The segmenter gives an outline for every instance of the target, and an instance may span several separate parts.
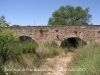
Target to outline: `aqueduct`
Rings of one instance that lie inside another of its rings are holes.
[[[49,42],[53,40],[58,44],[59,47],[64,40],[70,38],[75,38],[73,37],[78,38],[79,38],[83,40],[88,44],[92,41],[94,41],[92,40],[100,42],[100,26],[96,25],[92,26],[94,25],[90,25],[86,26],[87,25],[83,26],[13,26],[9,27],[11,30],[19,36],[28,36],[35,40],[38,44],[42,44],[46,42]]]

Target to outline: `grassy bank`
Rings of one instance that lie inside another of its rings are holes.
[[[100,43],[93,43],[93,44],[85,46],[84,48],[79,49],[74,52],[73,59],[72,63],[70,64],[68,74],[65,75],[100,75]]]

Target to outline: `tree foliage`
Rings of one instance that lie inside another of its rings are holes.
[[[89,24],[92,17],[93,16],[89,14],[89,8],[83,9],[81,9],[83,8],[79,6],[75,7],[68,5],[67,6],[63,7],[65,6],[61,6],[59,9],[52,13],[52,17],[49,18],[48,25],[88,25]]]
[[[0,28],[1,26],[5,27],[9,26],[9,23],[6,22],[5,17],[4,15],[0,17]]]

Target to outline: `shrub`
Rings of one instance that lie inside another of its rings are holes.
[[[23,43],[21,44],[21,48],[20,48],[23,54],[24,53],[35,53],[35,49],[38,47],[37,43],[33,42],[26,42],[28,43]]]
[[[11,56],[12,53],[13,55],[13,50],[9,49],[11,44],[17,43],[18,42],[18,38],[14,35],[13,34],[9,29],[3,29],[1,33],[0,34],[0,59],[2,62],[3,63],[7,61]]]

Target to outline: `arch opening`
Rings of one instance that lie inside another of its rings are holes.
[[[79,38],[75,37],[71,37],[71,38],[66,39],[63,41],[62,42],[60,46],[63,48],[78,48],[78,47],[87,45],[87,43],[83,40]]]
[[[22,49],[21,47],[22,51],[22,53],[36,53],[36,51],[35,51],[38,46],[38,43],[34,41],[31,37],[27,36],[19,36],[19,40],[22,45]]]
[[[19,36],[19,39],[21,43],[30,42],[34,42],[36,41],[31,38],[32,37],[26,36]]]

